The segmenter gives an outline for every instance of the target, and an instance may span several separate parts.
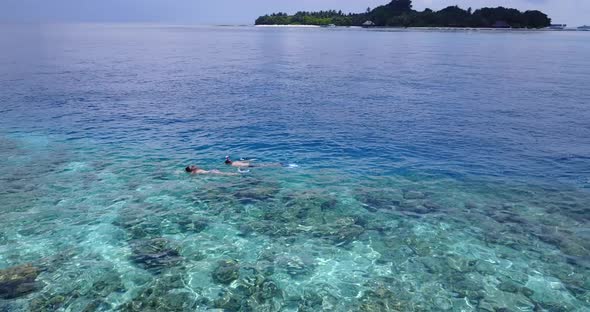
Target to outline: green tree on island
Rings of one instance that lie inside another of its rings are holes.
[[[527,11],[523,13],[516,9],[500,7],[494,8],[482,8],[474,11],[470,8],[465,10],[457,6],[450,6],[439,11],[427,9],[421,12],[412,10],[412,0],[394,0],[389,3],[372,9],[368,8],[365,13],[351,13],[345,14],[341,11],[334,10],[314,12],[298,12],[292,16],[285,13],[276,13],[259,17],[256,21],[256,25],[327,25],[332,24],[340,26],[361,26],[368,21],[372,22],[375,26],[404,27],[473,27],[477,28],[486,27],[538,28],[548,27],[552,20],[545,14],[539,11]]]

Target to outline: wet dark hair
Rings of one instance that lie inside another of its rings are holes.
[[[229,158],[225,160],[225,164],[227,165],[232,164],[232,162]]]
[[[187,166],[185,169],[186,172],[192,172],[192,170],[190,166]]]

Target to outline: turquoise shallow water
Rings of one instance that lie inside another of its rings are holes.
[[[0,311],[204,311],[221,308],[230,311],[588,311],[590,307],[590,184],[590,135],[587,80],[590,65],[585,54],[590,44],[583,33],[463,32],[383,32],[359,30],[133,26],[125,25],[55,25],[42,27],[12,26],[0,30],[0,45],[13,47],[0,58]],[[235,173],[222,164],[227,153],[240,157],[258,158],[258,162],[287,162],[299,165],[293,168],[256,168],[238,177],[188,176],[182,170],[188,163]]]

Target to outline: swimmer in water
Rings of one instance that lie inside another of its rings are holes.
[[[228,173],[222,172],[218,170],[205,170],[193,165],[189,166],[188,165],[185,169],[186,172],[191,174],[208,175],[230,176],[236,176],[240,174],[236,173]]]
[[[254,160],[248,160],[232,161],[229,155],[225,157],[225,161],[224,163],[229,166],[236,167],[240,169],[243,168],[253,168],[274,167],[284,167],[288,166],[288,165],[281,163],[276,163],[256,164],[252,164]]]
[[[251,163],[252,161],[250,160],[231,161],[229,154],[225,159],[225,164],[233,167],[242,168],[248,168],[257,167]]]

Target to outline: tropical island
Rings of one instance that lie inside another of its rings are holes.
[[[259,17],[256,21],[255,25],[310,25],[325,26],[329,25],[342,26],[389,27],[445,27],[478,28],[542,28],[547,27],[551,24],[551,20],[545,13],[535,10],[530,10],[523,12],[516,9],[500,7],[492,8],[482,8],[474,11],[470,8],[465,10],[457,6],[450,6],[439,11],[434,11],[428,8],[423,11],[412,10],[412,0],[394,0],[389,3],[373,9],[368,8],[365,13],[345,13],[333,10],[314,12],[300,11],[293,15],[285,13],[275,13]]]

